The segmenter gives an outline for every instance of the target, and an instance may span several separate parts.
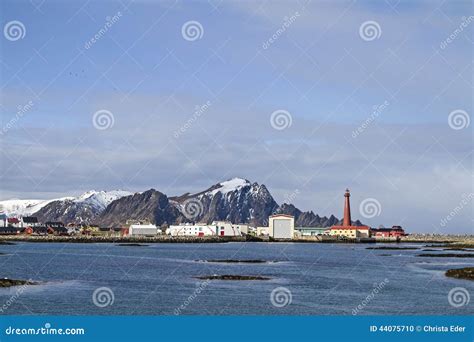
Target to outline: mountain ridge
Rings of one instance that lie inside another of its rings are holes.
[[[197,222],[210,223],[214,221],[230,221],[234,223],[246,223],[256,226],[263,226],[268,224],[268,216],[279,213],[293,215],[295,219],[295,226],[307,226],[328,227],[342,223],[334,214],[329,217],[316,215],[313,211],[303,212],[292,204],[284,203],[280,205],[276,202],[265,185],[242,178],[233,178],[228,180],[215,184],[205,190],[193,193],[187,192],[178,196],[169,196],[154,189],[134,193],[120,190],[108,191],[99,191],[91,190],[77,197],[66,197],[55,200],[48,200],[30,205],[28,210],[18,210],[38,217],[39,221],[61,221],[65,223],[78,223],[97,224],[104,227],[111,227],[125,224],[127,220],[136,220],[149,221],[158,225],[167,225],[188,222]],[[361,221],[354,221],[354,225],[361,225]],[[3,203],[9,201],[0,201],[0,207]],[[31,212],[38,207],[37,211]]]

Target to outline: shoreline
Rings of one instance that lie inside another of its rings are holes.
[[[102,236],[57,236],[51,235],[47,236],[15,235],[0,235],[0,245],[7,245],[13,242],[52,243],[217,243],[240,242],[256,242],[279,243],[303,243],[368,244],[396,244],[405,243],[414,244],[416,243],[443,244],[435,247],[449,247],[459,245],[474,248],[474,236],[453,236],[411,237],[403,238],[398,241],[390,240],[363,240],[359,241],[355,240],[343,239],[300,238],[289,240],[276,240],[251,236],[229,237],[210,236],[202,237],[169,236],[165,235],[152,237],[124,237]]]

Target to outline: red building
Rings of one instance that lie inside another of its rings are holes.
[[[407,235],[404,230],[401,226],[394,226],[391,228],[385,228],[371,229],[372,235],[376,237],[402,237]]]

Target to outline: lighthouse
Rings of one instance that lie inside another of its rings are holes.
[[[346,191],[344,195],[345,199],[344,211],[343,226],[351,226],[352,222],[351,219],[350,200],[350,193],[349,189],[346,189]]]
[[[338,225],[332,226],[330,231],[330,235],[343,237],[351,239],[370,237],[370,228],[367,226],[358,226],[352,225],[350,203],[350,190],[346,189],[344,196],[344,212],[343,221],[342,225]]]

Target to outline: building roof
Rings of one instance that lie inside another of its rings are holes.
[[[144,224],[140,224],[138,225],[130,225],[130,228],[150,228],[157,229],[156,225],[148,224],[149,225]]]
[[[327,230],[331,228],[325,227],[327,228],[323,227],[295,227],[295,230]]]
[[[19,223],[19,219],[17,218],[8,218],[8,223]]]
[[[344,229],[351,230],[356,230],[354,229],[361,230],[367,230],[371,228],[367,226],[332,226],[331,229],[334,230],[346,230]]]
[[[286,214],[275,214],[273,215],[268,216],[271,217],[281,217],[281,216],[289,218],[294,218],[294,216]]]
[[[27,217],[23,217],[22,220],[25,223],[38,223],[38,221],[37,217],[29,216],[25,216]]]
[[[62,227],[64,227],[64,224],[61,222],[57,222],[49,221],[44,224],[47,226]]]
[[[383,232],[400,231],[404,231],[402,230],[404,229],[399,226],[395,226],[391,228],[372,228],[371,230],[375,232]]]

